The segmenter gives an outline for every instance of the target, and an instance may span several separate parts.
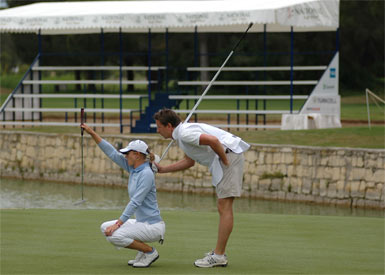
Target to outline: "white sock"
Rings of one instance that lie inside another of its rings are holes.
[[[219,255],[214,253],[214,256],[219,259],[221,259],[225,256],[223,255]]]
[[[145,253],[148,254],[152,254],[154,252],[154,248],[152,246],[152,251]]]

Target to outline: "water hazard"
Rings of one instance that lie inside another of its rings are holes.
[[[43,208],[50,209],[124,209],[129,200],[127,188],[115,188],[99,186],[84,186],[84,197],[87,201],[79,205],[75,204],[81,200],[81,186],[79,185],[48,182],[15,180],[0,178],[0,209],[7,209]],[[384,217],[384,212],[380,210],[362,209],[352,209],[344,207],[325,206],[312,204],[285,202],[268,201],[242,198],[236,200],[234,206],[235,212],[254,213],[316,215],[351,216]],[[193,194],[162,192],[158,192],[158,203],[161,210],[213,211],[216,211],[216,198],[212,196]]]

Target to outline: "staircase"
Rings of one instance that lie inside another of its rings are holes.
[[[156,128],[151,128],[151,124],[155,123],[153,116],[158,111],[163,108],[171,108],[177,105],[177,100],[169,100],[169,93],[155,93],[155,100],[150,100],[150,104],[146,108],[144,113],[140,115],[140,119],[136,120],[135,127],[131,127],[131,133],[156,133]]]

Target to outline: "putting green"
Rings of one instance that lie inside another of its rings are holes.
[[[304,274],[384,274],[384,219],[380,218],[257,214],[236,213],[234,229],[228,245],[229,266],[225,268],[200,269],[193,266],[193,261],[215,246],[218,217],[214,212],[173,211],[163,211],[162,215],[166,223],[166,236],[164,245],[155,244],[161,257],[151,268],[138,270],[126,265],[127,260],[135,256],[135,252],[131,250],[116,250],[104,238],[99,229],[101,223],[119,216],[121,211],[101,210],[35,210],[1,210],[1,274],[128,274],[132,273],[145,274]]]

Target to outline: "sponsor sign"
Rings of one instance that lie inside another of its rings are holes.
[[[340,117],[340,96],[338,95],[334,95],[324,96],[312,95],[305,104],[301,111],[301,114],[303,114],[318,113],[328,115],[334,115]]]
[[[300,112],[301,114],[318,113],[328,115],[334,115],[340,117],[340,98],[338,90],[338,75],[339,55],[337,52],[333,59],[324,73]]]

